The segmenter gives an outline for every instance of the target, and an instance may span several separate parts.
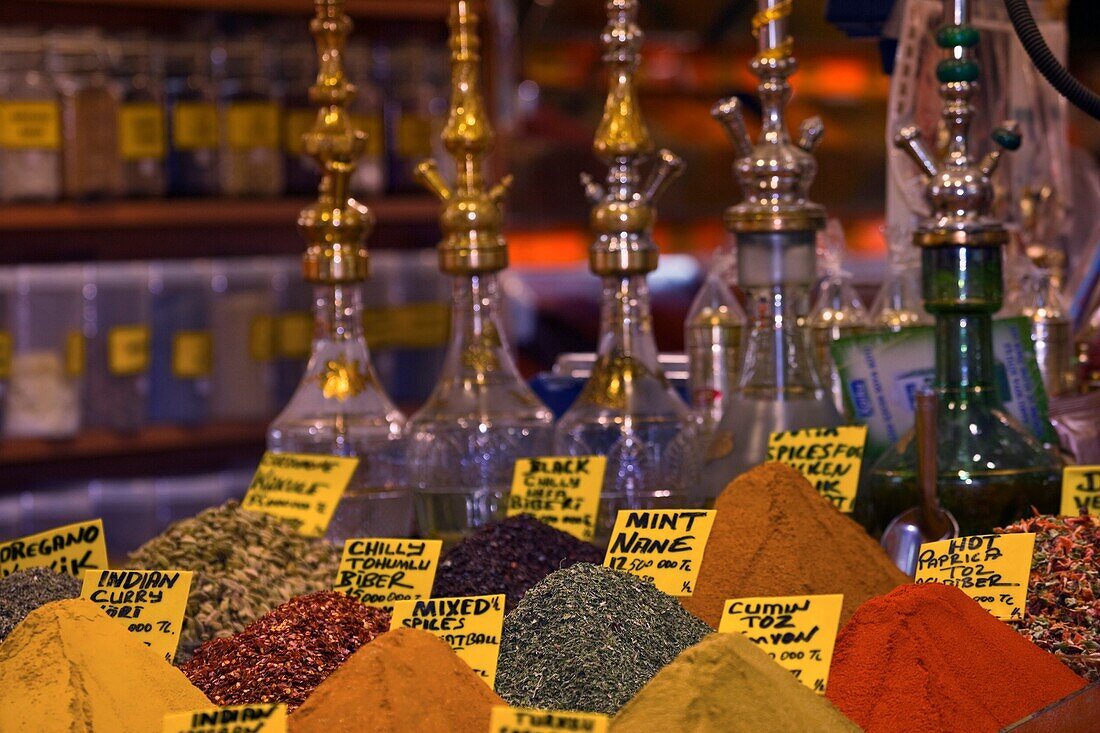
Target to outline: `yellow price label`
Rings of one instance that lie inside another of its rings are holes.
[[[630,573],[652,583],[660,590],[672,596],[689,596],[693,594],[695,584],[716,514],[716,510],[619,510],[603,564],[612,569]]]
[[[824,694],[840,622],[843,594],[822,595],[742,598],[726,601],[718,629],[720,633],[743,633],[780,665],[794,673],[797,679],[818,694]]]
[[[242,509],[269,514],[288,521],[303,535],[317,537],[324,535],[340,500],[359,463],[359,458],[306,454],[276,453],[267,452],[263,456],[241,505]]]
[[[161,733],[285,733],[287,729],[287,705],[281,704],[254,704],[223,707],[214,707],[198,710],[165,714]]]
[[[489,733],[538,733],[556,731],[576,731],[586,733],[608,733],[611,718],[603,714],[566,711],[553,711],[511,707],[504,705],[497,705],[492,708],[490,719]]]
[[[428,117],[411,114],[404,114],[399,118],[395,135],[396,150],[401,157],[417,159],[427,157],[431,154],[432,136],[432,120]]]
[[[252,319],[249,326],[249,352],[252,359],[257,362],[264,362],[271,361],[275,356],[275,319],[270,316],[257,316]]]
[[[1025,608],[1035,540],[1034,533],[1012,533],[1000,535],[978,535],[922,544],[918,553],[915,583],[936,582],[957,587],[1001,620],[1022,620]]]
[[[124,624],[129,632],[136,635],[147,646],[171,663],[175,657],[183,624],[193,572],[189,571],[131,570],[99,570],[85,572],[81,597],[99,605],[108,615]]]
[[[10,149],[32,149],[59,150],[61,145],[61,120],[59,104],[52,101],[0,101],[0,147]]]
[[[163,108],[158,104],[152,103],[128,103],[122,105],[119,110],[118,129],[119,152],[122,159],[129,161],[145,159],[164,159],[166,151],[166,142],[165,119]]]
[[[74,378],[80,377],[84,374],[86,359],[86,343],[83,334],[79,331],[70,331],[67,336],[65,344],[65,371],[67,376]]]
[[[554,456],[516,460],[512,484],[507,506],[507,516],[530,514],[545,523],[585,541],[591,541],[595,534],[599,503],[607,460],[604,456]]]
[[[371,349],[382,350],[392,348],[428,348],[440,346],[446,343],[449,331],[450,309],[445,303],[432,302],[410,304],[402,306],[364,310],[363,321],[365,337]]]
[[[399,601],[394,604],[390,628],[406,627],[424,630],[444,640],[490,687],[494,687],[504,616],[505,594]]]
[[[216,106],[209,102],[178,102],[172,113],[172,139],[173,147],[179,150],[189,151],[214,149],[218,147],[218,119]]]
[[[385,137],[383,120],[381,114],[375,114],[352,114],[352,121],[356,129],[363,131],[366,135],[366,143],[365,156],[372,158],[379,158],[385,153]]]
[[[304,155],[304,136],[311,130],[317,119],[317,110],[308,108],[296,108],[287,110],[283,117],[283,148],[289,155]]]
[[[346,539],[333,589],[369,605],[392,611],[395,602],[428,598],[431,593],[442,547],[442,540],[423,540],[380,538]]]
[[[131,376],[148,371],[150,359],[150,329],[143,325],[127,325],[111,328],[108,332],[108,369],[115,376]]]
[[[1064,516],[1077,516],[1083,511],[1093,514],[1100,514],[1100,466],[1068,466],[1064,468],[1063,475],[1060,514]]]
[[[280,357],[291,359],[305,359],[309,357],[312,345],[313,331],[313,320],[309,312],[296,312],[279,315],[276,325],[276,351]]]
[[[195,379],[209,376],[212,370],[213,356],[212,334],[207,331],[181,331],[173,334],[171,365],[173,376],[179,379]]]
[[[827,499],[842,513],[851,513],[854,508],[867,433],[867,426],[844,426],[832,428],[815,428],[795,431],[771,433],[769,440],[767,460],[781,462],[797,470]]]
[[[7,379],[11,377],[13,350],[13,340],[10,332],[0,330],[0,379]]]
[[[280,110],[277,104],[270,102],[236,102],[229,104],[226,113],[226,134],[229,147],[238,150],[245,150],[259,148],[278,149],[280,145]]]
[[[88,571],[108,569],[108,559],[102,520],[96,519],[63,526],[0,544],[0,578],[21,570],[38,567],[48,568],[60,574],[68,574],[80,578]]]

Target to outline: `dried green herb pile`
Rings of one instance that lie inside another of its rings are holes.
[[[193,684],[218,705],[269,703],[286,703],[291,710],[302,704],[312,691],[358,649],[389,629],[389,613],[334,592],[318,592],[295,598],[257,620],[240,633],[230,637],[213,639],[202,644],[181,668]]]
[[[510,611],[530,588],[554,571],[581,562],[600,564],[604,554],[594,546],[546,524],[529,515],[519,515],[483,526],[446,552],[439,565],[433,589],[433,597],[445,597],[505,593],[506,609]]]
[[[1028,599],[1024,623],[1018,626],[1020,632],[1041,648],[1056,655],[1075,672],[1091,682],[1100,681],[1100,517],[1085,514],[1075,517],[1057,517],[1037,514],[995,532],[1002,533],[1036,533],[1036,539],[1028,592]]]
[[[636,577],[586,562],[555,572],[531,589],[505,620],[495,690],[513,706],[614,714],[628,702],[652,677],[687,648],[698,643],[713,630],[683,609],[677,600]]]
[[[41,606],[54,601],[76,598],[80,595],[81,583],[71,575],[57,573],[47,568],[33,568],[12,573],[0,580],[0,641],[6,639],[11,632],[28,614]]]
[[[286,522],[265,514],[241,510],[235,500],[223,505],[205,510],[194,517],[178,522],[129,555],[132,568],[195,570],[177,660],[186,660],[203,641],[240,632],[249,623],[296,596],[330,588],[339,562],[340,549],[319,540],[301,536]]]

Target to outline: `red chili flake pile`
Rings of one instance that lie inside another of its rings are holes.
[[[218,705],[286,703],[290,711],[301,705],[312,691],[355,651],[389,629],[389,613],[334,592],[317,592],[296,597],[260,618],[234,636],[210,640],[200,646],[190,660],[180,668],[190,681]]]
[[[1100,681],[1100,518],[1083,513],[1076,517],[1059,517],[1036,514],[995,532],[1001,533],[1035,533],[1036,537],[1025,618],[1018,630],[1037,645],[1054,654],[1075,672],[1091,682]]]

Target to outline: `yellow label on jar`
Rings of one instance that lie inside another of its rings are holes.
[[[492,688],[495,683],[504,614],[505,594],[399,601],[395,603],[391,619],[391,628],[407,627],[424,630],[446,641],[457,655],[461,658]]]
[[[142,373],[148,370],[150,358],[150,329],[143,325],[127,325],[111,328],[108,333],[108,366],[110,373],[119,376],[131,376]]]
[[[209,376],[212,370],[212,358],[213,354],[212,339],[210,332],[204,331],[182,331],[174,334],[173,339],[171,364],[173,375],[178,379],[195,379]]]
[[[61,144],[60,119],[60,111],[58,103],[51,101],[0,101],[0,147],[12,149],[35,149],[58,150]]]
[[[236,102],[229,104],[226,113],[226,134],[229,147],[238,150],[245,150],[259,148],[278,149],[280,144],[280,108],[273,102]]]
[[[977,535],[922,544],[918,552],[915,583],[936,582],[957,587],[996,617],[1003,620],[1022,621],[1026,602],[1036,535],[1032,533],[1010,533],[998,535]]]
[[[692,596],[706,546],[717,510],[670,510],[622,510],[618,512],[603,565],[612,569],[629,573],[654,584],[658,589],[672,596]]]
[[[233,732],[262,733],[285,733],[287,729],[287,705],[281,704],[252,704],[210,708],[185,712],[168,713],[164,716],[162,733],[229,733]]]
[[[813,428],[794,431],[771,433],[768,445],[767,460],[781,462],[797,470],[815,487],[816,491],[843,513],[851,513],[854,508],[868,428],[864,426],[842,426],[829,428]]]
[[[363,316],[364,334],[370,348],[381,350],[392,348],[429,348],[441,346],[447,342],[450,322],[450,307],[443,303],[417,303],[386,308],[365,309]]]
[[[587,542],[594,539],[600,498],[607,460],[605,456],[552,456],[546,457],[518,459],[515,464],[511,489],[507,503],[507,516],[529,514],[547,524]]]
[[[65,367],[66,375],[72,378],[76,378],[80,377],[84,374],[86,357],[85,339],[80,331],[72,331],[67,335],[65,347]]]
[[[369,605],[391,612],[395,602],[430,597],[442,547],[442,540],[432,540],[385,538],[356,538],[345,540],[341,560],[332,589]]]
[[[555,711],[524,708],[514,708],[504,705],[497,705],[492,708],[488,733],[547,733],[565,731],[574,731],[584,733],[605,733],[609,730],[610,718],[605,714],[567,711]]]
[[[399,118],[396,131],[396,148],[398,155],[404,158],[418,159],[427,157],[431,154],[432,132],[432,118],[417,115],[405,114]]]
[[[288,109],[283,118],[283,148],[289,155],[305,155],[303,136],[311,130],[316,120],[317,112],[311,109]]]
[[[103,611],[123,624],[127,630],[169,663],[174,659],[180,638],[193,572],[176,570],[96,570],[85,573],[80,596],[98,605]]]
[[[10,332],[4,331],[0,331],[0,379],[8,379],[11,375],[13,350],[13,342]]]
[[[188,151],[218,148],[218,126],[217,109],[214,103],[206,102],[190,102],[180,101],[173,110],[172,119],[172,144],[175,149]]]
[[[121,158],[128,161],[146,159],[164,159],[166,149],[165,120],[163,109],[160,105],[153,103],[128,103],[121,106],[119,113],[119,150]]]
[[[0,578],[18,571],[38,567],[48,568],[60,574],[66,574],[81,578],[86,571],[108,568],[108,559],[102,519],[96,519],[63,526],[0,544]]]
[[[275,330],[274,319],[270,316],[259,316],[252,319],[249,330],[249,352],[253,360],[259,362],[271,361],[275,355]]]
[[[313,322],[311,315],[307,312],[287,313],[279,316],[276,328],[277,353],[281,357],[291,359],[303,359],[308,358],[312,346]]]
[[[381,158],[385,151],[385,137],[383,120],[381,114],[360,114],[352,116],[352,121],[356,128],[363,131],[367,136],[365,152],[365,156],[371,158]]]
[[[359,458],[308,454],[279,454],[267,452],[263,456],[241,504],[241,509],[268,514],[286,520],[303,536],[320,537],[324,535],[340,500],[359,463]]]
[[[1100,514],[1100,465],[1079,465],[1077,466],[1066,466],[1063,471],[1062,492],[1060,515],[1065,516],[1076,516],[1085,511],[1095,515]]]

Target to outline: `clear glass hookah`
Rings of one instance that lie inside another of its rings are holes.
[[[404,416],[394,406],[377,380],[364,336],[361,286],[368,273],[368,254],[364,243],[374,221],[368,208],[349,197],[348,184],[367,141],[363,133],[354,129],[347,108],[356,91],[343,72],[343,53],[352,22],[345,14],[343,0],[316,0],[317,14],[311,24],[320,59],[318,79],[310,91],[310,99],[320,107],[314,128],[305,137],[305,150],[318,161],[323,174],[317,201],[302,211],[297,224],[308,245],[303,261],[304,278],[314,285],[312,352],[304,376],[283,412],[268,427],[268,449],[275,452],[294,452],[359,457],[358,468],[336,511],[326,537],[337,544],[350,537],[375,536],[408,536],[412,530],[412,496],[404,472]]]
[[[807,193],[817,169],[812,153],[824,129],[817,117],[804,122],[798,144],[792,144],[786,130],[785,109],[791,93],[788,77],[797,69],[788,28],[791,3],[780,0],[759,0],[759,11],[752,22],[760,47],[750,66],[760,80],[759,92],[764,113],[760,141],[754,146],[746,130],[740,103],[735,96],[719,103],[712,113],[725,127],[738,155],[734,168],[746,199],[726,211],[726,226],[737,235],[739,285],[747,292],[750,326],[739,383],[731,392],[702,465],[702,490],[713,500],[734,478],[764,461],[771,432],[840,425],[842,421],[831,396],[821,381],[806,320],[809,295],[817,276],[815,249],[817,232],[825,226],[824,208],[808,200]]]
[[[610,166],[604,186],[584,176],[586,195],[593,206],[591,220],[595,236],[589,259],[591,271],[602,279],[599,340],[593,374],[570,409],[559,420],[555,434],[555,452],[568,455],[604,455],[608,458],[596,538],[606,540],[618,509],[691,506],[697,482],[693,478],[696,433],[689,409],[668,382],[660,365],[653,333],[646,275],[656,269],[659,254],[651,234],[655,216],[654,203],[668,182],[683,169],[682,160],[668,151],[662,151],[644,184],[638,167],[652,152],[652,140],[640,114],[634,80],[643,34],[636,22],[638,0],[608,0],[609,22],[602,34],[605,61],[610,67],[611,86],[594,144],[596,155]]]
[[[455,0],[450,12],[452,83],[450,114],[441,139],[455,161],[457,174],[453,188],[445,183],[434,160],[418,165],[418,179],[443,202],[440,223],[444,236],[439,246],[440,268],[454,279],[451,338],[440,379],[425,405],[409,420],[409,473],[416,491],[416,511],[421,535],[453,542],[475,528],[502,515],[516,459],[549,454],[552,450],[553,416],[522,379],[510,353],[504,328],[502,296],[497,273],[507,266],[507,245],[501,233],[502,203],[510,178],[486,191],[482,170],[492,135],[479,86],[479,40],[476,34],[477,20],[468,0]]]

